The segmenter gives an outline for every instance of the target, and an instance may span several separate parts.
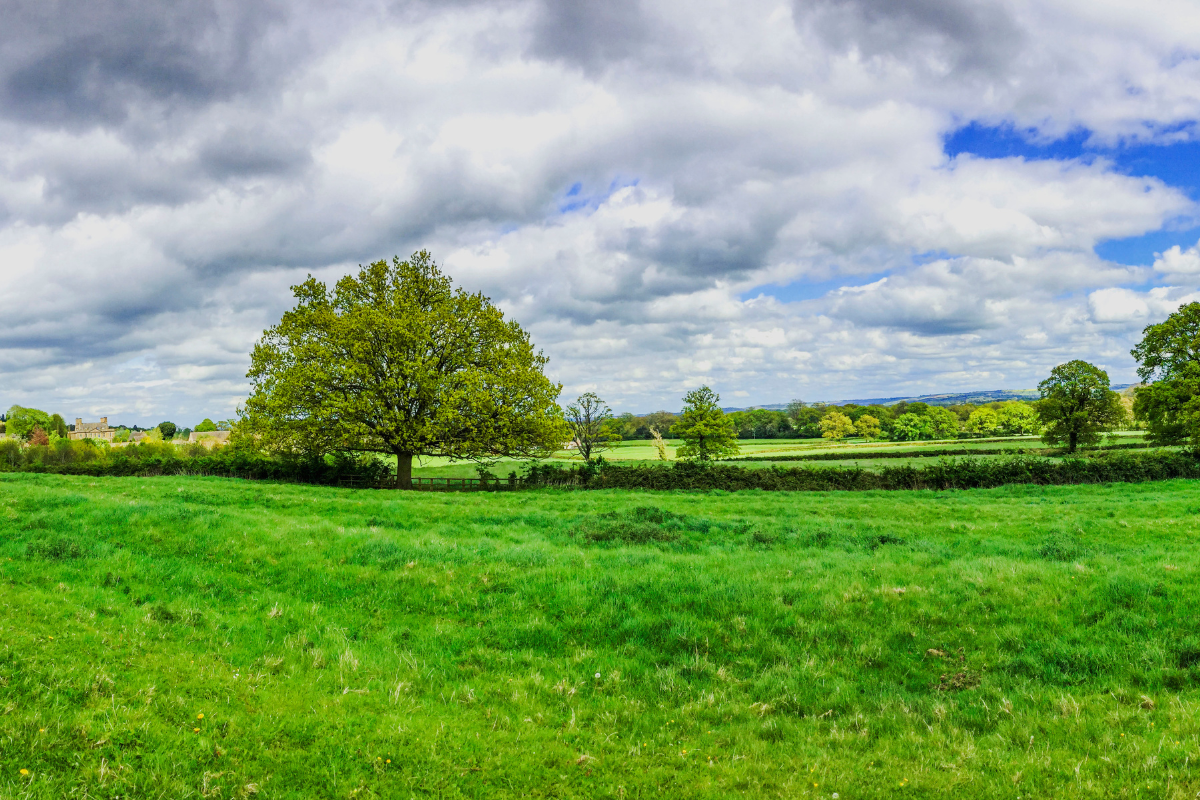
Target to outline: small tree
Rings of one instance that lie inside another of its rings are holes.
[[[157,428],[161,433],[163,440],[171,440],[176,433],[177,427],[173,422],[165,421],[158,424]]]
[[[854,425],[855,431],[858,436],[869,440],[878,439],[881,434],[881,430],[880,421],[874,416],[867,414],[863,414]]]
[[[49,444],[49,438],[47,433],[39,426],[35,426],[29,434],[28,444],[32,446],[44,446]]]
[[[959,430],[959,423],[957,415],[943,407],[934,406],[927,409],[925,416],[929,419],[929,434],[934,438],[942,439],[957,438]]]
[[[1046,427],[1042,438],[1048,444],[1056,445],[1066,443],[1068,452],[1075,452],[1079,444],[1093,444],[1099,441],[1101,433],[1113,429],[1125,419],[1125,411],[1118,394],[1109,388],[1110,382],[1106,372],[1085,361],[1074,360],[1053,368],[1048,378],[1040,383],[1038,387],[1042,399],[1037,402],[1038,417]]]
[[[205,418],[202,422],[198,424],[194,430],[198,432],[212,432],[218,430],[217,426],[210,418]]]
[[[620,436],[609,429],[609,423],[612,419],[611,410],[603,400],[593,393],[589,392],[582,395],[566,409],[566,421],[577,450],[588,464],[594,456],[610,448],[614,442],[620,440]]]
[[[397,457],[397,488],[410,488],[413,456],[439,456],[480,461],[500,457],[526,458],[546,455],[561,448],[569,436],[557,400],[561,387],[544,376],[547,358],[534,348],[527,333],[481,294],[454,288],[427,251],[417,252],[409,260],[377,261],[342,279],[331,290],[312,277],[292,289],[298,304],[264,335],[251,354],[251,391],[240,428],[268,446],[287,452],[380,452]]]
[[[855,425],[848,416],[839,411],[831,410],[822,417],[819,423],[823,438],[839,441],[855,433]]]
[[[736,430],[719,405],[719,396],[706,386],[687,393],[684,398],[684,409],[678,420],[672,425],[670,432],[685,443],[677,449],[677,457],[686,460],[706,461],[738,454],[739,448],[736,438]]]

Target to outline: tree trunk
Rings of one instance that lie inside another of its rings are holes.
[[[1073,454],[1076,450],[1077,442],[1077,431],[1072,430],[1069,435],[1068,452]]]
[[[412,467],[413,453],[409,452],[397,453],[397,474],[396,489],[412,489]]]

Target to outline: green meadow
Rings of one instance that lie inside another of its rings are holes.
[[[779,466],[810,464],[804,457],[822,454],[845,454],[845,460],[820,461],[816,465],[837,466],[858,466],[866,469],[907,464],[918,466],[937,460],[938,456],[924,455],[931,451],[952,450],[1002,450],[1044,452],[1050,457],[1061,452],[1046,445],[1036,436],[1011,436],[982,439],[961,439],[903,442],[852,440],[836,442],[820,439],[753,439],[739,440],[740,455],[735,463],[742,467]],[[478,477],[478,468],[472,463],[427,456],[414,462],[413,474],[422,477]],[[614,462],[658,461],[657,450],[649,440],[619,441],[603,453],[604,459]],[[523,473],[527,462],[510,459],[501,459],[488,468],[490,473],[502,479],[511,472]],[[1107,443],[1118,444],[1140,443],[1145,435],[1140,431],[1128,431],[1106,436]],[[564,450],[553,454],[547,461],[564,465],[581,464],[583,459],[574,451]],[[667,439],[668,458],[674,460],[681,441]],[[912,458],[894,458],[897,453],[907,454]],[[887,459],[871,457],[887,453]],[[393,465],[394,458],[382,457]]]
[[[340,489],[207,478],[86,478],[7,473],[0,483],[0,797],[562,798],[1193,797],[1200,791],[1200,563],[1196,551],[1200,487],[1188,481],[951,492],[768,493],[528,492],[442,494]]]

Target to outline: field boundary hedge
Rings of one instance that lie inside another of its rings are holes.
[[[721,463],[742,462],[842,461],[924,457],[943,457],[997,455],[1033,455],[1044,456],[1061,453],[1062,451],[1040,448],[1012,447],[1014,448],[947,448],[922,450],[916,449],[893,449],[874,451],[859,450],[859,455],[848,455],[842,452],[815,453],[806,455],[750,456],[722,459]],[[1121,450],[1150,449],[1152,445],[1146,442],[1109,445],[1084,449],[1086,453]]]
[[[1200,480],[1200,459],[1190,452],[1154,451],[1147,453],[1106,453],[1089,457],[1077,456],[1054,460],[1021,455],[1000,459],[949,458],[923,466],[904,465],[872,471],[855,467],[779,467],[747,468],[724,463],[696,463],[676,462],[669,467],[604,463],[592,471],[584,467],[564,468],[547,464],[531,468],[526,485],[569,486],[592,489],[824,491],[906,490],[938,490],[990,488],[1013,484],[1060,485],[1143,482],[1183,478]]]

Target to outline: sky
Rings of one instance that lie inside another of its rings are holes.
[[[294,303],[290,288],[310,274],[330,283],[366,263],[427,248],[458,285],[483,292],[530,332],[565,400],[595,390],[618,412],[679,408],[683,392],[707,383],[731,406],[1035,386],[1057,364],[1079,357],[1104,367],[1115,384],[1136,380],[1130,351],[1144,328],[1200,296],[1200,15],[1187,0],[799,0],[789,2],[462,0],[276,2],[189,0],[0,0],[0,364],[0,407],[17,404],[110,423],[187,425],[232,416],[250,389],[245,376],[253,343]]]

